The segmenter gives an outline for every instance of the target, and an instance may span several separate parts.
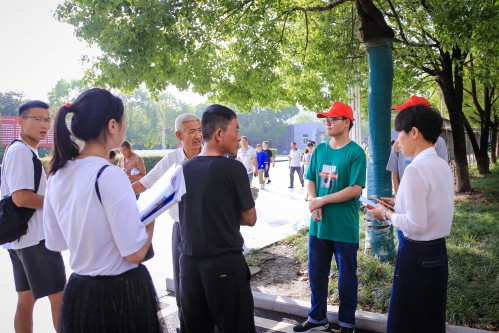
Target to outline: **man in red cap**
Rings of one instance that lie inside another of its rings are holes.
[[[359,246],[359,198],[365,185],[366,177],[366,157],[362,148],[350,139],[349,132],[353,125],[354,118],[351,107],[341,102],[334,102],[328,112],[318,113],[317,118],[324,118],[327,134],[332,138],[328,141],[320,143],[314,150],[305,178],[309,180],[307,187],[311,216],[309,234],[309,278],[311,290],[311,308],[308,313],[308,319],[293,328],[294,332],[309,332],[313,330],[328,330],[327,307],[328,283],[332,257],[334,255],[338,270],[338,288],[340,300],[338,319],[341,333],[350,333],[355,331],[355,312],[357,304],[358,284],[356,272],[357,268],[357,253]]]

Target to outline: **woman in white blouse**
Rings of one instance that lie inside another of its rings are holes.
[[[58,332],[162,332],[157,314],[158,308],[155,289],[147,268],[141,264],[151,244],[154,223],[145,226],[141,223],[134,193],[127,177],[119,168],[110,164],[108,160],[110,151],[120,147],[125,130],[124,106],[120,99],[104,89],[91,89],[82,93],[72,105],[66,104],[57,112],[54,136],[54,147],[49,167],[49,176],[44,205],[44,224],[47,248],[60,251],[69,249],[72,274],[64,291]],[[66,124],[66,117],[71,114],[71,134]],[[73,141],[70,134],[82,141],[82,149]]]
[[[454,209],[454,185],[452,173],[447,163],[438,156],[433,146],[441,131],[443,123],[440,114],[431,108],[425,99],[418,97],[415,101],[412,97],[398,109],[402,110],[395,119],[395,128],[398,132],[398,141],[403,154],[407,156],[414,156],[412,163],[407,166],[398,191],[396,199],[382,198],[395,208],[394,212],[381,204],[369,212],[379,221],[386,220],[405,235],[400,239],[388,315],[387,332],[392,333],[430,332],[434,333],[445,332],[445,320],[448,274],[448,262],[445,239],[450,234]]]

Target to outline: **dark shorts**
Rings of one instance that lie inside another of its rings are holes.
[[[35,299],[37,299],[63,291],[66,281],[65,269],[61,253],[48,250],[45,246],[45,240],[42,240],[39,244],[26,248],[15,250],[8,250],[12,262],[16,291],[19,292],[31,290]]]

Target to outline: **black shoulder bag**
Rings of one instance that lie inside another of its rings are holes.
[[[36,210],[36,209],[21,207],[17,207],[13,201],[11,195],[4,198],[0,201],[0,245],[21,239],[19,238],[27,233],[28,226],[28,222]],[[34,174],[35,188],[33,192],[37,193],[40,184],[42,169],[42,164],[34,152],[28,147],[33,155],[32,159],[34,168]],[[15,142],[17,141],[25,143],[18,139],[12,141],[8,148]]]

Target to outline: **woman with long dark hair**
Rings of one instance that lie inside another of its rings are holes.
[[[110,150],[119,148],[125,132],[124,106],[121,100],[106,90],[94,88],[84,92],[71,104],[67,104],[58,111],[55,122],[53,153],[49,165],[49,180],[47,186],[44,209],[44,222],[47,248],[59,251],[69,249],[72,274],[64,291],[59,329],[60,333],[73,332],[162,332],[157,314],[158,307],[154,285],[146,267],[141,264],[150,246],[155,223],[145,226],[141,223],[134,193],[124,172],[108,162]],[[70,132],[66,123],[67,114],[71,114]],[[80,140],[81,149],[72,137]]]
[[[402,105],[394,108],[400,111],[395,120],[395,128],[398,133],[398,140],[402,153],[406,156],[414,156],[413,160],[406,168],[395,200],[387,198],[382,198],[396,209],[393,211],[382,205],[370,211],[374,218],[387,221],[403,232],[403,236],[399,238],[399,245],[388,315],[387,333],[403,333],[422,332],[445,333],[445,323],[448,274],[448,261],[445,238],[450,234],[454,209],[454,185],[453,178],[449,165],[437,155],[434,145],[438,138],[442,129],[443,121],[439,113],[432,109],[429,102],[421,97],[413,96]]]

